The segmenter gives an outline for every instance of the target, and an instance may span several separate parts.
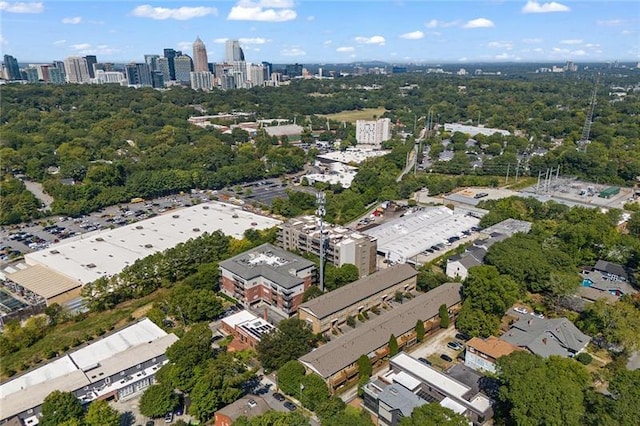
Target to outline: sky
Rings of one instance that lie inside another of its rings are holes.
[[[356,0],[200,0],[178,1],[151,0],[141,1],[118,0],[104,1],[83,0],[53,1],[0,1],[0,53],[14,55],[21,63],[44,63],[72,56],[97,55],[99,62],[142,62],[145,54],[162,54],[163,48],[173,48],[191,56],[193,41],[199,36],[207,48],[209,62],[223,62],[225,39],[239,39],[248,62],[297,63],[344,63],[376,60],[397,63],[549,62],[640,61],[640,0],[610,1],[606,0],[558,1],[532,0]]]

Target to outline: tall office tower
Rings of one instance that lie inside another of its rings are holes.
[[[95,78],[95,70],[94,65],[97,64],[97,57],[94,55],[88,55],[84,57],[87,63],[87,66],[90,78]]]
[[[146,63],[133,63],[125,65],[127,83],[130,85],[141,86],[146,86],[148,87],[152,86],[152,79],[149,67]]]
[[[187,55],[178,56],[174,59],[175,75],[175,80],[186,83],[190,83],[190,74],[193,70],[193,62],[191,58]]]
[[[206,91],[211,90],[212,86],[213,75],[207,71],[201,72],[190,72],[190,80],[191,88],[195,90],[204,90]]]
[[[300,64],[296,63],[294,64],[290,64],[286,65],[285,70],[285,75],[289,76],[289,78],[292,78],[302,76],[302,72],[303,66]]]
[[[273,70],[273,64],[268,62],[263,61],[262,63],[264,74],[264,81],[269,81],[271,77],[271,74]]]
[[[173,49],[169,48],[165,48],[163,54],[164,52],[164,56],[168,61],[169,75],[169,79],[171,80],[175,80],[175,66],[174,61],[177,52]]]
[[[154,71],[158,70],[158,64],[157,62],[160,57],[159,55],[151,54],[146,54],[144,55],[145,63],[149,66],[150,70],[150,71]]]
[[[69,57],[65,59],[65,63],[66,77],[68,83],[88,83],[90,79],[86,59],[82,57]]]
[[[153,88],[160,88],[164,87],[164,74],[160,71],[151,71],[152,84]]]
[[[373,121],[361,120],[356,120],[356,140],[358,144],[371,145],[376,149],[380,149],[383,142],[390,139],[390,118],[384,118]]]
[[[164,81],[168,81],[171,80],[169,65],[169,61],[167,58],[161,57],[157,59],[157,70],[161,72],[163,76]]]
[[[226,55],[225,59],[227,63],[232,63],[238,61],[245,61],[244,53],[240,45],[238,40],[226,40]]]
[[[209,72],[208,65],[207,51],[205,46],[199,37],[198,37],[193,44],[193,52],[194,68],[194,72]]]
[[[22,78],[19,67],[17,59],[10,55],[4,54],[4,65],[5,67],[7,80],[21,80]]]

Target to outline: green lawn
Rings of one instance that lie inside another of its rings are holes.
[[[350,111],[344,111],[334,114],[324,115],[322,116],[332,120],[343,122],[342,121],[354,123],[358,120],[372,120],[374,117],[379,118],[386,112],[386,108],[371,108],[367,109],[358,110]]]

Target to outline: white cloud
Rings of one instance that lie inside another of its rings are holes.
[[[583,40],[579,39],[569,39],[565,40],[561,40],[559,44],[572,45],[582,44],[583,42]]]
[[[264,44],[268,42],[269,40],[259,37],[255,37],[257,38],[241,38],[240,37],[239,42],[244,45],[259,44]]]
[[[514,56],[509,54],[509,53],[504,52],[495,56],[495,59],[498,60],[502,60],[513,59],[514,57]]]
[[[425,23],[426,28],[445,28],[457,26],[461,23],[457,20],[448,22],[436,20],[437,19],[433,19]]]
[[[78,16],[74,17],[66,17],[61,20],[62,23],[65,24],[80,24],[82,21],[82,17]]]
[[[330,46],[333,42],[332,40],[327,40],[323,42],[323,45],[326,46]]]
[[[335,50],[338,52],[345,53],[352,52],[356,49],[354,47],[346,46],[342,46],[344,47],[339,47]]]
[[[543,39],[539,38],[526,38],[521,40],[523,41],[521,42],[528,44],[535,44],[543,42]]]
[[[295,47],[293,48],[289,48],[281,50],[280,54],[283,56],[302,56],[306,55],[306,52],[299,48]]]
[[[256,2],[248,0],[240,0],[236,5],[232,7],[227,17],[227,20],[249,21],[272,22],[283,22],[296,19],[297,15],[296,11],[292,9],[293,5],[293,1],[289,0],[261,0]]]
[[[65,44],[67,40],[61,39],[63,40],[58,40],[53,42],[52,44],[55,46],[61,46]]]
[[[571,9],[567,6],[553,1],[546,3],[539,3],[534,0],[529,0],[522,9],[522,13],[546,13],[563,12],[567,12]]]
[[[600,26],[620,26],[625,25],[629,22],[628,21],[620,19],[612,19],[608,20],[600,20],[596,21],[596,24]]]
[[[484,18],[476,18],[478,19],[471,20],[466,23],[463,27],[468,29],[481,28],[491,28],[495,26],[495,25],[491,20]]]
[[[217,16],[217,9],[210,7],[183,7],[175,8],[153,7],[150,5],[143,5],[133,8],[132,15],[137,17],[148,18],[159,20],[173,19],[178,20],[186,20],[212,15]]]
[[[629,30],[622,30],[621,33],[623,35],[628,35],[635,34],[635,31]]]
[[[35,14],[40,13],[44,11],[44,6],[42,2],[29,3],[25,2],[14,2],[12,3],[4,1],[0,1],[0,10],[7,12],[14,13],[22,13]]]
[[[217,38],[213,40],[213,42],[218,44],[222,44],[227,43],[225,42],[229,39],[227,38]]]
[[[371,44],[384,45],[386,41],[384,37],[377,35],[370,37],[355,37],[355,41],[360,44]]]
[[[94,47],[88,43],[73,44],[69,47],[77,54],[84,55],[103,55],[108,56],[116,54],[120,52],[120,50],[103,44]]]
[[[514,48],[513,42],[509,41],[492,41],[487,44],[488,47],[493,48],[505,49],[510,50]]]
[[[305,19],[310,22],[315,20],[315,16],[309,16]]]
[[[175,44],[178,48],[178,50],[185,51],[191,51],[193,47],[193,43],[191,42],[186,41],[182,41]]]
[[[572,55],[577,56],[582,56],[586,55],[586,51],[581,49],[577,50],[575,50],[571,52]]]
[[[425,36],[423,32],[418,30],[418,31],[409,32],[404,34],[400,35],[400,38],[411,40],[416,40],[421,39]]]

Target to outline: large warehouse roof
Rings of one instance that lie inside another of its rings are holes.
[[[464,212],[453,211],[445,206],[417,211],[400,218],[362,232],[377,238],[378,252],[382,252],[390,261],[403,263],[432,246],[441,243],[445,243],[447,239],[454,236],[479,224],[479,219]]]
[[[51,246],[47,249],[25,255],[25,262],[30,265],[42,265],[84,284],[89,283],[101,277],[115,275],[137,260],[175,246],[192,238],[196,238],[207,232],[222,231],[224,234],[241,239],[246,229],[265,229],[278,225],[280,221],[245,211],[234,205],[212,201],[177,210],[115,229],[88,233]]]

